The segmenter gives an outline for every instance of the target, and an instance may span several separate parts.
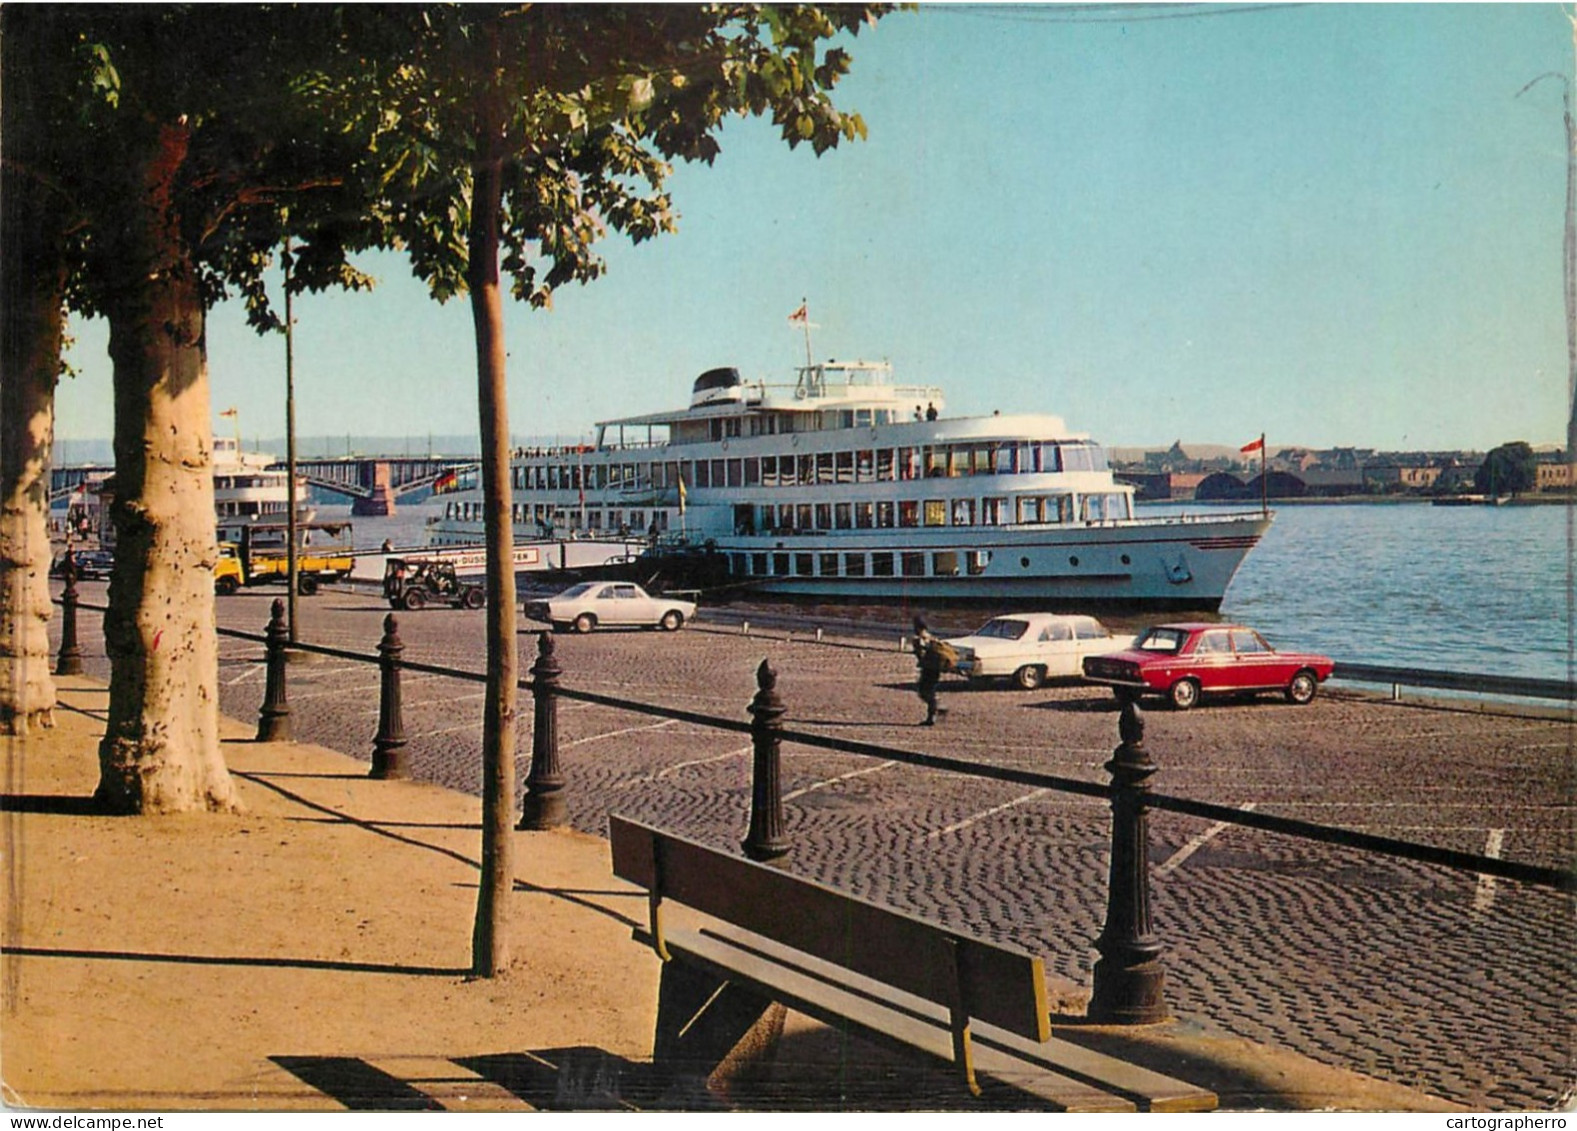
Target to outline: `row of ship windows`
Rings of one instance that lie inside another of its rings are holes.
[[[1126,493],[999,496],[974,499],[740,505],[734,507],[735,534],[882,528],[1031,524],[1099,523],[1132,518],[1131,499]],[[513,522],[575,529],[646,530],[647,510],[613,508],[564,508],[548,503],[526,504],[513,504]],[[483,515],[480,502],[450,502],[445,517],[460,521],[479,521]],[[670,511],[658,507],[649,512],[658,532],[668,530]]]
[[[738,437],[743,435],[756,436],[799,433],[824,430],[861,428],[898,423],[904,419],[903,412],[887,409],[859,409],[815,412],[797,412],[752,414],[746,418],[735,416],[721,417],[702,422],[679,422],[674,433],[674,442],[698,442]],[[920,406],[915,407],[913,419],[920,420],[924,415]],[[929,419],[937,416],[933,407]]]
[[[635,488],[676,489],[680,482],[694,488],[810,485],[901,481],[924,478],[1107,470],[1105,451],[1094,444],[1082,443],[970,443],[854,450],[793,455],[634,463],[566,463],[516,465],[512,470],[514,488],[524,490]]]
[[[784,577],[937,577],[976,576],[985,572],[992,558],[990,550],[943,551],[861,552],[808,552],[730,553],[730,567],[733,576]]]
[[[287,505],[282,501],[242,500],[220,500],[216,505],[216,515],[228,517],[249,516],[259,516],[271,514],[286,515]]]

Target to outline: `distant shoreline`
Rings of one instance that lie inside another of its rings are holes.
[[[1386,496],[1351,495],[1347,496],[1295,497],[1269,497],[1268,504],[1276,506],[1309,506],[1362,504],[1387,506],[1396,505],[1433,505],[1436,496]],[[1577,497],[1552,493],[1547,494],[1520,496],[1507,499],[1501,506],[1539,506],[1560,505],[1569,506],[1577,504]],[[1139,505],[1157,505],[1186,504],[1214,507],[1243,508],[1261,500],[1256,497],[1251,499],[1213,500],[1184,499],[1142,500]],[[1460,505],[1492,506],[1488,502]]]

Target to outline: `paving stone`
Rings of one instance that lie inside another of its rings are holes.
[[[1574,1087],[1570,1019],[1577,1014],[1577,923],[1570,896],[1499,879],[1487,908],[1477,909],[1478,877],[1328,845],[1229,827],[1151,883],[1151,905],[1174,1009],[1217,1028],[1493,1111],[1551,1108]],[[1575,855],[1570,724],[1558,718],[1445,710],[1328,694],[1304,709],[1267,699],[1145,714],[1156,791],[1481,853],[1490,828],[1506,828],[1506,857],[1567,867]],[[790,871],[1045,954],[1051,973],[1088,985],[1105,910],[1110,811],[1106,801],[978,779],[787,743],[782,756],[785,802]],[[692,710],[744,723],[762,658],[777,668],[788,728],[1002,767],[1031,769],[1103,785],[1118,715],[1109,693],[1073,684],[1028,692],[943,686],[944,724],[922,729],[912,661],[889,639],[794,641],[708,628],[704,618],[678,633],[607,632],[555,638],[565,687]],[[737,848],[747,828],[751,791],[748,735],[565,700],[557,713],[569,819],[579,829],[604,834],[609,810],[660,823],[724,848]],[[407,755],[416,776],[471,793],[480,790],[480,684],[431,676],[406,688]],[[370,761],[377,716],[375,669],[331,661],[290,668],[295,735]],[[398,618],[407,660],[481,671],[483,617],[436,608]],[[332,590],[300,603],[302,639],[372,654],[386,610],[372,595]],[[255,719],[264,686],[259,646],[221,638],[221,708],[233,717]],[[1212,823],[1152,810],[1151,862],[1159,868]],[[263,589],[218,601],[222,624],[260,633],[273,594]],[[78,622],[88,675],[109,677],[95,615]],[[517,725],[517,772],[529,770],[534,706],[522,692]],[[521,677],[527,676],[538,646],[535,632],[520,635]],[[84,584],[84,600],[103,602],[102,585]]]

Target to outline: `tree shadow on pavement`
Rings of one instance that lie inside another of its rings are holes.
[[[314,1056],[276,1056],[268,1058],[307,1084],[334,1099],[352,1111],[444,1111],[444,1106],[437,1100],[397,1077],[356,1057]]]
[[[435,967],[308,958],[236,955],[232,956],[36,947],[7,945],[0,949],[4,954],[23,957],[180,964],[184,965],[303,969],[343,972],[453,978],[464,977],[470,973],[470,967]]]
[[[455,1063],[496,1084],[539,1111],[601,1111],[648,1109],[656,1099],[651,1067],[588,1045],[455,1058]]]
[[[0,794],[0,812],[8,812],[74,816],[103,816],[116,815],[99,807],[95,797],[89,795]]]

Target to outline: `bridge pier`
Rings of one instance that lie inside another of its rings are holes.
[[[363,497],[358,496],[352,501],[351,514],[356,517],[377,516],[386,516],[394,514],[396,509],[393,493],[386,487],[375,490],[371,496]]]
[[[391,470],[389,462],[378,460],[363,466],[362,485],[370,489],[370,494],[355,498],[352,504],[352,515],[358,517],[391,515],[395,513],[395,496],[391,483]]]

